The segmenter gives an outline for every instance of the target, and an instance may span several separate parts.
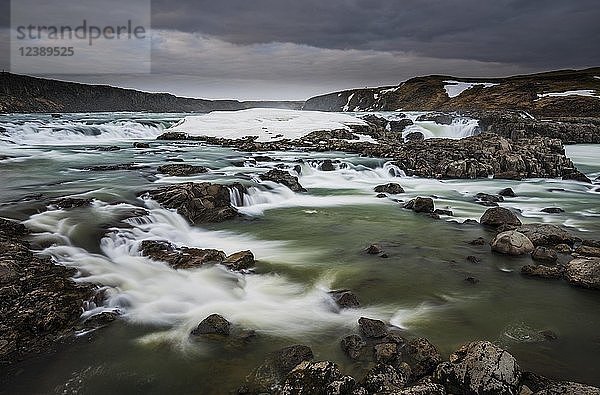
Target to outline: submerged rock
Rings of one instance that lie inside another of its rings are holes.
[[[435,380],[444,385],[449,393],[466,394],[518,394],[521,372],[516,360],[511,354],[487,341],[479,341],[467,344],[451,355],[448,362],[441,363],[437,368],[434,375]]]
[[[593,258],[589,259],[583,258],[578,258],[569,262],[566,267],[565,277],[570,284],[577,286],[592,289],[600,289],[600,258]]]
[[[134,149],[135,148],[141,149],[150,148],[150,145],[148,143],[140,142],[134,142],[133,145]]]
[[[398,184],[396,183],[387,183],[389,184],[379,185],[374,188],[374,192],[382,193],[397,194],[404,193],[404,189]]]
[[[290,189],[295,192],[307,192],[298,181],[298,177],[293,176],[288,172],[283,170],[277,169],[273,169],[259,176],[261,180],[276,182],[284,185]]]
[[[157,167],[157,169],[160,173],[167,174],[171,176],[181,177],[194,175],[208,172],[208,168],[201,166],[195,166],[187,164],[168,164]]]
[[[242,194],[246,189],[240,184],[234,184],[229,187],[217,184],[205,183],[181,183],[183,184],[168,185],[148,192],[148,195],[166,208],[174,209],[192,224],[199,224],[209,222],[220,222],[237,217],[239,215],[237,210],[231,205],[230,188],[235,188]]]
[[[337,305],[342,308],[349,308],[358,307],[360,304],[358,298],[354,293],[349,290],[336,290],[328,292],[332,297]]]
[[[214,335],[229,336],[231,328],[231,323],[219,314],[212,314],[199,323],[197,327],[190,334],[194,336],[207,335]]]
[[[533,243],[522,233],[515,231],[507,231],[499,234],[491,241],[491,250],[505,254],[516,256],[532,253],[534,249]]]
[[[511,211],[505,208],[498,207],[487,209],[480,219],[480,223],[483,225],[489,226],[497,228],[504,225],[515,226],[519,226],[522,224],[518,217]]]

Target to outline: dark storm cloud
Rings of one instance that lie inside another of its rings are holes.
[[[600,0],[500,0],[496,1],[466,0],[263,0],[196,1],[192,0],[153,0],[153,27],[212,35],[233,43],[246,44],[273,42],[288,42],[324,48],[347,49],[366,49],[409,52],[431,57],[467,59],[489,62],[501,62],[540,67],[577,67],[600,64],[598,41],[600,37]]]

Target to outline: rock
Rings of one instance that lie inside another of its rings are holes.
[[[387,325],[383,321],[371,319],[364,317],[362,317],[358,320],[360,332],[366,337],[369,338],[379,338],[384,337],[388,334]]]
[[[251,372],[246,378],[246,387],[244,393],[248,393],[275,392],[280,389],[280,385],[285,379],[289,372],[301,363],[305,361],[309,361],[313,359],[313,353],[310,347],[302,345],[293,345],[276,351],[270,354],[263,363]]]
[[[332,297],[338,306],[342,308],[352,308],[357,307],[360,305],[359,301],[357,297],[354,293],[349,290],[336,290],[328,292]]]
[[[217,184],[205,183],[184,183],[180,184],[168,185],[148,192],[148,195],[164,207],[177,210],[177,212],[193,224],[198,224],[210,222],[220,222],[237,217],[239,215],[237,210],[232,206],[230,196],[230,188],[235,189],[240,193],[244,192],[245,188],[239,184],[234,184],[229,187]]]
[[[357,383],[357,382],[353,377],[349,376],[342,376],[327,385],[325,389],[325,395],[368,395],[367,391]]]
[[[366,342],[364,342],[360,336],[356,335],[348,335],[341,340],[340,345],[342,350],[349,358],[354,360],[359,359],[361,355],[361,351],[364,346],[366,346]]]
[[[321,171],[333,171],[335,170],[335,166],[333,164],[332,160],[328,159],[326,159],[321,163],[320,168]]]
[[[470,284],[476,285],[475,284],[479,283],[479,280],[474,277],[469,276],[471,277],[465,277],[464,281]]]
[[[444,125],[448,125],[452,124],[453,120],[453,116],[452,114],[442,113],[432,113],[428,114],[425,114],[420,116],[415,120],[420,121],[432,121],[438,124]]]
[[[559,382],[551,385],[546,388],[534,393],[534,395],[576,395],[600,395],[600,388],[590,386],[583,384],[572,382]]]
[[[557,253],[552,249],[547,247],[539,246],[535,248],[532,254],[532,259],[539,262],[552,263],[556,262],[558,258]]]
[[[55,206],[60,209],[70,209],[75,208],[88,207],[92,205],[93,199],[89,198],[77,198],[65,197],[67,198],[62,198],[54,200],[49,204]]]
[[[530,240],[523,234],[516,231],[507,231],[499,234],[492,240],[491,245],[492,250],[501,253],[516,256],[532,253],[535,247]]]
[[[539,265],[526,265],[521,268],[521,274],[526,276],[543,278],[548,279],[558,279],[562,278],[565,272],[565,267],[562,265],[551,266]]]
[[[418,142],[423,141],[425,140],[425,136],[420,132],[410,132],[412,133],[408,133],[405,137],[405,140],[408,142]]]
[[[215,335],[228,336],[230,335],[231,325],[225,318],[218,314],[212,314],[199,323],[198,326],[190,333],[194,336],[205,335]]]
[[[255,259],[253,253],[248,250],[237,252],[229,256],[223,260],[222,264],[226,266],[227,268],[235,271],[246,270],[254,267],[255,263]]]
[[[441,209],[435,209],[433,213],[439,215],[453,216],[453,212],[451,210]]]
[[[471,263],[477,264],[481,263],[481,259],[475,256],[474,256],[471,255],[466,257],[466,260]]]
[[[502,189],[498,194],[499,196],[506,197],[517,197],[517,196],[513,190],[512,188],[504,188],[506,189]]]
[[[439,364],[434,374],[434,380],[444,385],[449,393],[466,394],[518,394],[521,375],[520,369],[514,357],[507,352],[487,341],[479,341],[467,344],[451,355],[449,361]]]
[[[581,245],[575,249],[575,252],[580,255],[582,255],[588,257],[600,257],[600,248],[586,245]]]
[[[560,208],[556,207],[548,207],[550,208],[545,208],[540,211],[542,212],[551,214],[555,214],[564,213],[564,210]]]
[[[558,244],[553,247],[555,251],[556,251],[559,253],[566,254],[570,254],[572,250],[570,246],[566,244]]]
[[[474,245],[481,246],[486,244],[486,240],[482,237],[480,237],[478,238],[473,240],[469,242],[469,244]]]
[[[283,395],[329,395],[326,390],[330,384],[343,377],[336,364],[329,361],[311,362],[307,361],[303,361],[294,368],[287,376],[278,394]],[[355,388],[348,388],[351,390]]]
[[[570,284],[584,288],[595,289],[600,289],[600,258],[577,258],[569,262],[566,267],[565,277]]]
[[[397,395],[446,395],[446,391],[443,385],[430,382],[426,382],[428,383],[423,383],[419,384],[403,389],[394,393]]]
[[[565,171],[562,177],[563,180],[572,180],[581,182],[591,184],[592,182],[587,176],[578,170],[574,168],[567,171]]]
[[[432,374],[437,366],[442,360],[441,356],[436,347],[424,338],[417,338],[410,341],[405,347],[402,352],[402,357],[404,361],[408,363],[411,369],[411,380],[415,381],[425,376]]]
[[[83,170],[96,171],[111,171],[132,170],[141,169],[148,166],[141,165],[134,163],[120,163],[122,164],[99,165],[87,167],[83,168]]]
[[[398,184],[396,183],[387,183],[389,184],[379,185],[374,188],[374,192],[382,193],[397,194],[404,193],[404,189]]]
[[[399,120],[392,120],[388,122],[387,127],[388,130],[394,133],[402,133],[407,126],[413,125],[413,124],[412,120],[408,119],[403,119]]]
[[[133,145],[134,148],[142,149],[146,148],[150,148],[150,145],[148,143],[140,142],[134,142]]]
[[[99,146],[94,148],[97,149],[95,150],[107,152],[116,151],[120,150],[120,147],[116,146]]]
[[[535,246],[553,246],[559,244],[573,245],[575,239],[566,231],[555,225],[545,224],[527,224],[516,229],[517,231],[526,235]]]
[[[511,211],[505,208],[498,207],[487,209],[480,219],[480,223],[483,225],[489,226],[497,228],[504,225],[515,226],[520,226],[522,223],[515,214]]]
[[[404,205],[404,208],[411,209],[418,213],[434,213],[434,204],[433,199],[429,198],[418,197],[411,200]]]
[[[396,358],[397,348],[397,344],[392,342],[393,343],[382,343],[374,345],[374,353],[375,361],[379,363],[390,363]]]
[[[117,319],[119,315],[118,313],[105,311],[87,318],[82,324],[81,327],[88,329],[96,329],[104,327],[108,325]]]
[[[503,202],[504,200],[503,196],[498,195],[494,195],[483,193],[477,193],[475,196],[475,200],[479,203],[484,205],[488,205],[497,206],[498,201],[499,202]]]
[[[160,173],[167,174],[171,176],[181,177],[194,175],[208,172],[208,169],[202,166],[194,166],[187,164],[181,164],[170,164],[159,166],[157,169]]]
[[[383,193],[380,193],[376,195],[376,198],[386,198],[387,196],[387,195]]]
[[[221,264],[226,258],[225,253],[221,251],[212,249],[201,249],[185,247],[177,248],[168,241],[160,240],[145,240],[140,243],[139,250],[143,255],[154,260],[165,262],[175,269],[189,269],[201,266],[207,264]]]
[[[277,169],[273,169],[261,175],[258,177],[262,180],[275,182],[284,185],[290,189],[295,192],[307,192],[298,181],[298,178],[292,175],[288,172],[283,170]]]
[[[396,370],[393,366],[381,363],[378,364],[369,371],[364,379],[363,386],[364,384],[365,389],[371,393],[394,393],[404,387],[408,380],[408,376],[404,374],[404,372]]]
[[[377,255],[383,253],[383,251],[379,244],[372,244],[364,250],[367,254],[373,255]]]

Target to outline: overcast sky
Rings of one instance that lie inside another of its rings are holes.
[[[191,97],[251,99],[305,99],[313,95],[353,87],[392,85],[416,75],[443,74],[462,76],[499,76],[563,68],[582,68],[600,65],[600,0],[592,0],[260,0],[152,0],[152,73],[148,75],[60,75],[60,79],[105,83],[151,91],[164,91]],[[0,12],[3,48],[2,68],[9,69],[7,40],[10,18],[7,12]],[[9,4],[2,0],[6,11]]]

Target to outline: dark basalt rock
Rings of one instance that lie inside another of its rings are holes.
[[[0,218],[0,318],[0,364],[11,364],[32,355],[48,351],[60,341],[73,335],[80,322],[80,318],[85,303],[93,298],[95,291],[93,285],[77,283],[72,280],[76,270],[54,264],[49,258],[43,258],[33,254],[24,238],[30,232],[20,223]]]
[[[298,178],[292,175],[288,172],[283,170],[277,169],[273,169],[259,176],[261,180],[276,182],[284,185],[290,189],[295,192],[306,192],[306,189],[298,182]]]
[[[429,198],[418,197],[411,200],[404,205],[404,208],[411,209],[418,213],[434,213],[434,204],[433,199]]]
[[[388,333],[387,326],[384,322],[380,320],[371,319],[364,317],[362,317],[358,320],[360,332],[367,338],[380,338],[385,337]]]
[[[281,386],[280,395],[330,395],[328,390],[329,385],[342,378],[342,374],[335,363],[328,361],[313,362],[307,361],[303,361],[294,368],[287,376]],[[348,381],[345,385],[345,389],[352,391],[356,386],[356,382]]]
[[[468,343],[450,356],[449,362],[444,362],[438,365],[434,374],[434,380],[444,385],[449,393],[466,394],[519,394],[521,371],[514,357],[507,352],[489,342],[483,341]]]
[[[367,374],[363,382],[364,387],[370,393],[374,393],[378,394],[383,393],[397,393],[397,391],[403,388],[408,381],[408,374],[405,372],[390,365],[380,363],[371,369]]]
[[[548,279],[559,279],[563,278],[565,271],[565,267],[562,265],[551,266],[539,265],[526,265],[521,268],[521,274],[526,276],[543,278]]]
[[[395,183],[390,183],[383,185],[379,185],[374,188],[374,191],[379,193],[383,193],[396,194],[404,193],[404,190],[399,184]]]
[[[133,145],[134,148],[143,149],[145,149],[150,148],[150,144],[142,142],[134,142]]]
[[[498,206],[497,202],[503,202],[504,200],[503,196],[498,195],[494,195],[483,193],[478,193],[475,195],[475,199],[477,203],[488,206]]]
[[[551,214],[555,214],[564,213],[564,210],[560,208],[556,207],[548,207],[550,208],[545,208],[541,210],[542,212]]]
[[[337,305],[342,308],[349,308],[358,307],[360,304],[358,298],[352,291],[348,290],[336,290],[328,292],[332,297]]]
[[[402,119],[400,120],[393,120],[389,121],[386,127],[390,132],[397,133],[402,133],[407,126],[413,125],[413,121],[409,119]]]
[[[235,271],[246,270],[254,267],[255,263],[255,259],[253,254],[250,250],[245,250],[233,254],[227,257],[222,263],[224,265],[228,268]]]
[[[132,170],[136,170],[146,168],[147,166],[134,163],[124,163],[122,164],[99,165],[84,168],[83,170],[96,171],[111,171]]]
[[[325,171],[334,171],[335,169],[335,167],[332,161],[333,160],[327,159],[323,161],[319,167],[320,167],[320,170]]]
[[[187,164],[168,164],[157,167],[158,172],[172,176],[182,177],[205,173],[208,172],[208,169],[202,166],[195,166]]]
[[[86,207],[91,206],[93,199],[89,198],[77,198],[65,197],[67,198],[62,198],[51,201],[50,204],[60,209],[66,209]]]
[[[558,258],[557,253],[552,249],[547,247],[539,246],[535,248],[532,254],[532,259],[536,261],[547,263],[551,263],[555,262]]]
[[[239,215],[237,210],[231,205],[230,194],[230,188],[234,188],[241,193],[245,192],[245,188],[240,184],[233,184],[228,187],[223,185],[207,183],[181,183],[183,184],[169,185],[147,192],[149,196],[166,208],[174,209],[192,224],[199,224],[209,222],[220,222],[237,217]]]
[[[199,323],[197,327],[190,334],[194,336],[207,335],[212,335],[229,336],[231,328],[231,323],[219,314],[212,314]]]
[[[189,269],[199,267],[206,264],[216,264],[223,263],[226,257],[225,253],[221,251],[213,249],[201,249],[185,247],[177,248],[167,241],[144,240],[140,245],[139,249],[143,256],[146,256],[152,259],[165,262],[175,269]]]
[[[425,136],[420,132],[410,132],[412,133],[408,133],[405,137],[406,142],[420,142],[425,140]]]
[[[481,217],[480,222],[483,225],[489,226],[497,228],[504,225],[515,226],[520,226],[522,223],[515,214],[511,211],[505,208],[499,207],[495,207],[487,210]]]
[[[441,363],[442,359],[440,354],[434,345],[424,338],[417,338],[408,342],[402,351],[402,359],[409,364],[411,371],[411,380],[415,381],[425,376],[432,374],[439,363]]]
[[[512,189],[513,188],[505,188],[498,193],[498,195],[505,197],[517,197],[517,195],[515,193]]]
[[[362,340],[360,336],[353,334],[354,335],[349,335],[343,338],[340,343],[342,351],[351,359],[355,360],[360,358],[362,349],[366,346],[366,342]]]

